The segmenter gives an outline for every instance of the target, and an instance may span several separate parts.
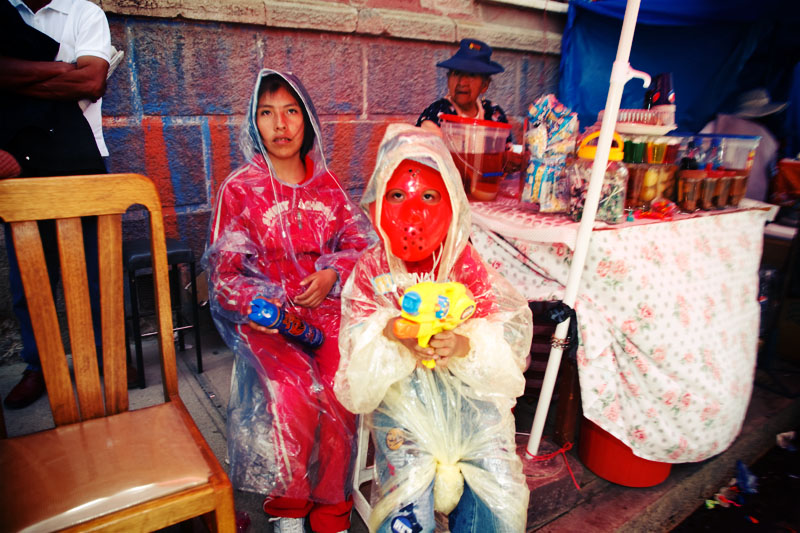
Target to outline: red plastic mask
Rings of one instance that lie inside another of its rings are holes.
[[[439,172],[432,168],[412,160],[403,160],[394,171],[387,184],[385,196],[382,201],[381,227],[389,239],[392,253],[404,261],[417,262],[429,257],[445,240],[453,216],[450,198],[443,180]]]

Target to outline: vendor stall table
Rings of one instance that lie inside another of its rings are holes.
[[[671,220],[639,220],[612,226],[597,222],[592,235],[575,306],[579,328],[578,369],[584,416],[630,447],[636,455],[649,460],[676,463],[699,461],[726,450],[741,429],[752,388],[759,330],[758,271],[762,248],[764,223],[775,216],[775,206],[745,200],[740,208],[678,216]],[[472,203],[473,228],[472,241],[485,260],[512,282],[530,301],[559,300],[563,295],[579,224],[565,216],[534,213],[516,201],[502,198],[494,203]]]

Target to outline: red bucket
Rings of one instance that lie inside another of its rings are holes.
[[[664,481],[669,475],[672,464],[644,459],[634,455],[629,447],[594,423],[584,417],[582,422],[579,446],[579,457],[583,464],[596,475],[613,483],[630,487],[649,487],[657,485]]]

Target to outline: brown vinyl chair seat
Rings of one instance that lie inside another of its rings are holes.
[[[129,508],[154,498],[158,498],[207,483],[212,471],[183,424],[180,411],[169,402],[126,413],[90,420],[85,423],[65,426],[8,440],[0,440],[0,469],[3,473],[3,497],[0,501],[0,516],[5,517],[3,529],[14,531],[55,531],[102,516],[110,510]],[[92,449],[92,456],[73,452],[82,449]],[[106,443],[101,448],[91,443]]]

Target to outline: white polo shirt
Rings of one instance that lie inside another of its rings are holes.
[[[55,60],[73,63],[81,56],[94,56],[109,61],[111,53],[110,31],[105,13],[95,4],[87,0],[53,0],[34,14],[22,0],[8,0],[17,10],[25,22],[60,43],[59,51]],[[84,115],[92,129],[100,154],[105,157],[109,155],[103,136],[102,125],[102,98],[84,108]]]

